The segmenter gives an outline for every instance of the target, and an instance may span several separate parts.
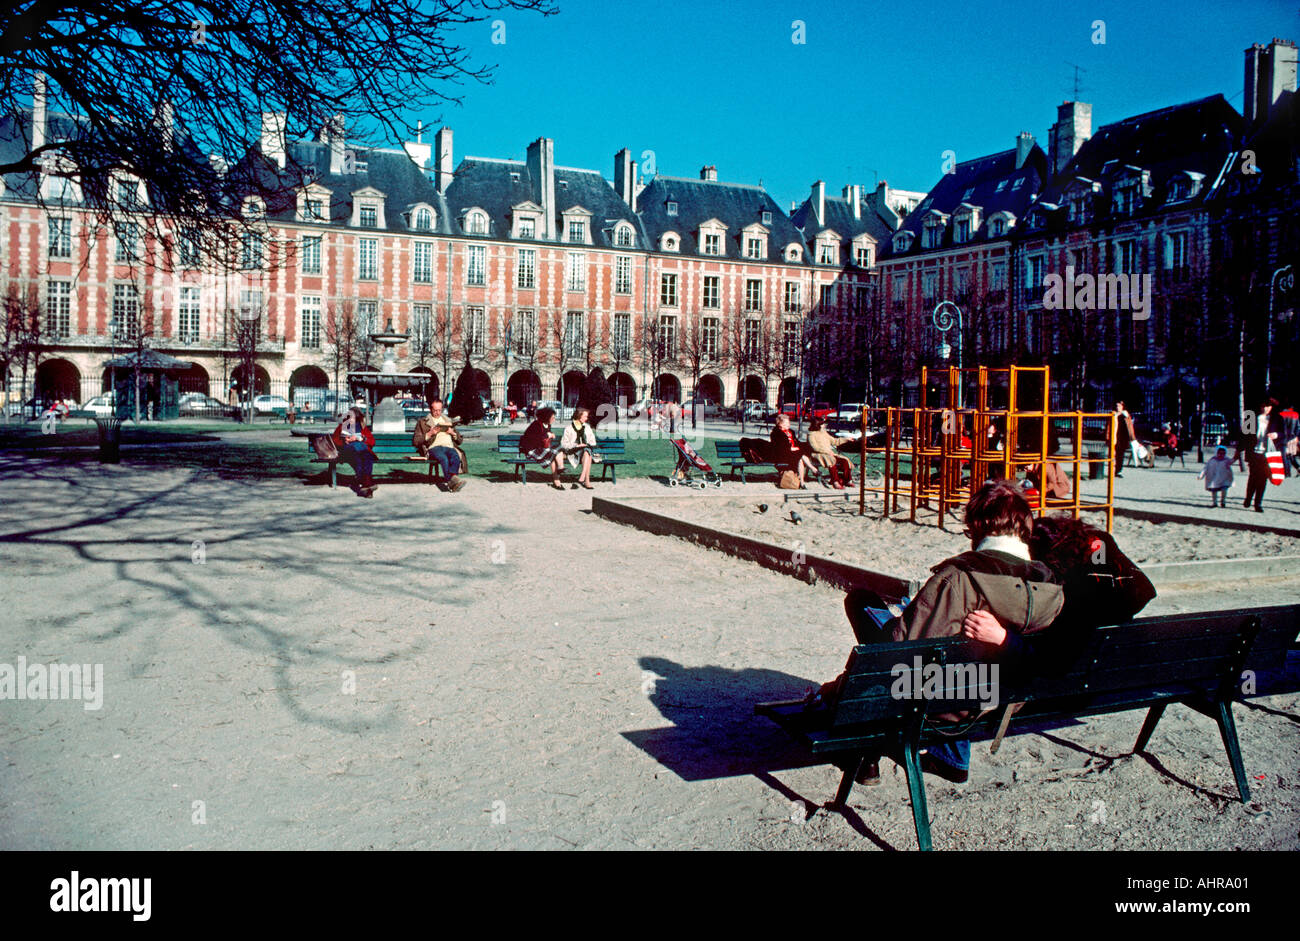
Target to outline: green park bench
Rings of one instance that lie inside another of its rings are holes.
[[[1001,678],[995,708],[980,714],[978,691],[967,684],[972,678],[962,665],[979,663],[976,646],[959,637],[853,647],[838,703],[815,711],[799,701],[759,703],[754,710],[806,742],[813,755],[844,771],[832,808],[845,806],[861,763],[874,755],[888,756],[905,769],[920,850],[932,849],[919,750],[961,737],[999,741],[1000,734],[1033,731],[1081,717],[1145,708],[1149,711],[1132,752],[1144,751],[1167,705],[1182,704],[1216,721],[1243,804],[1250,796],[1231,707],[1237,699],[1300,691],[1299,604],[1152,617],[1094,630],[1084,651],[1063,670],[1037,676]],[[918,656],[924,665],[939,665],[943,692],[931,698],[897,698],[890,692],[901,670],[912,671]],[[966,710],[976,717],[952,724],[937,717]]]
[[[735,479],[736,471],[740,470],[740,478],[742,483],[747,482],[745,473],[747,468],[762,467],[771,467],[775,473],[779,466],[769,461],[749,461],[744,458],[739,440],[734,441],[714,440],[714,446],[720,465],[731,468],[731,478]],[[818,465],[813,478],[820,482],[823,475],[828,470]]]
[[[372,450],[376,457],[376,463],[402,463],[427,462],[429,482],[433,483],[442,478],[441,467],[431,457],[422,457],[415,451],[409,434],[404,433],[380,433],[374,435],[375,443]],[[329,465],[330,481],[331,488],[337,486],[337,466],[343,458],[328,460],[317,456],[311,440],[317,437],[331,434],[329,432],[308,435],[308,451],[312,456],[311,463],[324,463]],[[468,464],[464,452],[458,448],[461,459],[461,473],[468,473]]]
[[[602,480],[606,479],[606,473],[611,474],[611,482],[616,485],[617,481],[617,466],[636,465],[636,460],[626,456],[626,440],[619,438],[604,438],[597,436],[596,450],[602,458]],[[511,434],[498,436],[496,450],[501,456],[502,462],[514,465],[516,477],[525,485],[529,467],[540,467],[518,448],[522,435]]]

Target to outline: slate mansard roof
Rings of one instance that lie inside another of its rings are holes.
[[[1147,172],[1151,193],[1130,216],[1137,217],[1169,209],[1170,183],[1186,173],[1200,182],[1193,196],[1178,204],[1197,205],[1212,194],[1244,131],[1244,120],[1221,95],[1216,95],[1142,114],[1102,126],[1082,147],[1060,174],[1045,188],[1038,202],[1058,226],[1070,191],[1081,180],[1097,184],[1094,218],[1108,216],[1114,181]]]
[[[714,218],[726,226],[721,255],[703,256],[745,260],[742,234],[746,227],[758,223],[768,230],[766,253],[759,261],[781,262],[786,245],[794,243],[807,250],[802,234],[765,190],[757,186],[665,176],[661,174],[650,180],[637,199],[637,206],[649,248],[657,249],[664,234],[674,231],[680,238],[679,253],[688,256],[701,256],[698,239],[700,225]],[[763,224],[763,212],[771,212],[771,224]],[[676,215],[669,215],[669,202],[676,203]]]
[[[446,200],[456,222],[453,228],[460,232],[458,221],[468,209],[478,207],[489,215],[488,231],[484,237],[508,238],[512,230],[511,208],[524,202],[542,205],[540,187],[534,180],[526,162],[467,156],[456,169],[452,183],[447,187]],[[614,243],[614,226],[621,221],[629,223],[634,229],[634,247],[646,247],[639,221],[609,183],[596,171],[556,166],[555,171],[555,232],[562,239],[561,219],[564,212],[579,206],[591,213],[591,244],[596,247],[612,247]]]
[[[1016,167],[1017,151],[1013,149],[956,164],[951,173],[944,174],[917,207],[904,220],[898,231],[910,231],[915,237],[907,251],[895,252],[892,241],[882,244],[881,258],[900,257],[956,247],[953,237],[952,215],[964,203],[980,208],[979,228],[964,245],[975,245],[988,240],[988,219],[1000,212],[1009,212],[1020,223],[1047,176],[1047,157],[1039,146],[1033,144],[1020,167]],[[929,248],[921,248],[926,217],[935,210],[947,217],[947,225],[940,245]]]
[[[841,237],[842,246],[847,246],[855,238],[865,233],[869,236],[882,248],[893,235],[892,227],[875,211],[874,205],[863,199],[859,199],[859,217],[854,217],[850,200],[828,195],[824,199],[824,219],[822,225],[818,225],[813,209],[812,198],[807,199],[791,217],[792,224],[802,231],[806,242],[812,244],[820,230],[831,229]]]

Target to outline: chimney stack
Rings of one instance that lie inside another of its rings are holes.
[[[422,122],[417,122],[416,140],[403,142],[403,149],[416,165],[422,170],[427,170],[432,154],[432,146],[422,141]]]
[[[620,197],[635,213],[636,209],[636,197],[638,190],[636,183],[637,173],[637,167],[628,148],[624,148],[615,155],[614,186]]]
[[[344,173],[346,142],[345,120],[343,114],[335,114],[323,127],[319,136],[320,141],[326,143],[329,147],[330,154],[329,173],[336,176]]]
[[[1266,121],[1272,108],[1283,91],[1297,91],[1297,47],[1293,41],[1274,38],[1268,45],[1256,44],[1245,50],[1245,73],[1243,113],[1248,123],[1255,125]]]
[[[549,240],[555,239],[555,221],[556,207],[553,139],[539,138],[529,145],[527,152],[527,165],[532,179],[537,189],[538,201],[543,213],[543,222],[540,237]]]
[[[713,182],[717,182],[717,169],[716,165],[707,165],[702,168],[700,172],[700,178],[702,181]]]
[[[287,116],[285,112],[262,112],[261,119],[260,151],[263,155],[281,169],[285,168],[286,158],[285,124]]]
[[[1024,164],[1035,143],[1035,139],[1033,135],[1026,131],[1022,131],[1018,136],[1016,142],[1016,169],[1021,168]]]
[[[170,153],[174,148],[174,106],[170,99],[164,98],[159,104],[155,120],[164,150]]]
[[[843,197],[849,204],[852,215],[855,220],[861,220],[861,209],[860,205],[861,195],[861,189],[860,185],[848,185],[843,188]]]
[[[453,179],[454,174],[453,151],[453,130],[444,126],[436,132],[434,149],[436,154],[436,186],[439,194],[445,194]]]
[[[1051,162],[1050,172],[1055,176],[1060,173],[1091,135],[1091,104],[1072,101],[1067,101],[1058,106],[1058,119],[1049,132],[1049,158]]]
[[[818,226],[824,226],[825,222],[825,185],[823,181],[819,180],[812,185],[811,199],[812,207],[815,217]]]
[[[47,102],[46,77],[45,73],[39,71],[34,74],[32,127],[31,132],[32,150],[45,146],[46,140]]]

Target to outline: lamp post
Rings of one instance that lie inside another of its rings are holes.
[[[962,394],[960,372],[963,366],[962,336],[963,332],[962,321],[962,312],[959,306],[952,302],[946,300],[940,302],[935,308],[932,315],[934,326],[941,334],[945,334],[956,325],[956,343],[957,365],[959,372],[959,377],[957,393],[957,404],[960,409]],[[946,341],[939,347],[939,354],[946,362],[952,349]]]
[[[1275,290],[1280,276],[1282,280],[1282,291],[1289,293],[1294,286],[1294,270],[1292,265],[1288,264],[1275,270],[1270,282],[1267,339],[1265,370],[1265,394],[1269,395],[1271,388],[1271,365],[1274,325],[1274,308]]]

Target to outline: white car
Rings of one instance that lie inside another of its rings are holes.
[[[253,399],[254,410],[259,414],[270,414],[276,409],[288,409],[289,403],[284,397],[277,395],[259,395]]]
[[[107,393],[91,398],[80,406],[81,410],[90,412],[96,416],[108,417],[115,414],[114,397],[112,393]]]
[[[564,405],[560,402],[554,400],[538,401],[537,409],[546,408],[550,408],[554,410],[556,415],[556,421],[565,421],[572,418],[573,408]]]

